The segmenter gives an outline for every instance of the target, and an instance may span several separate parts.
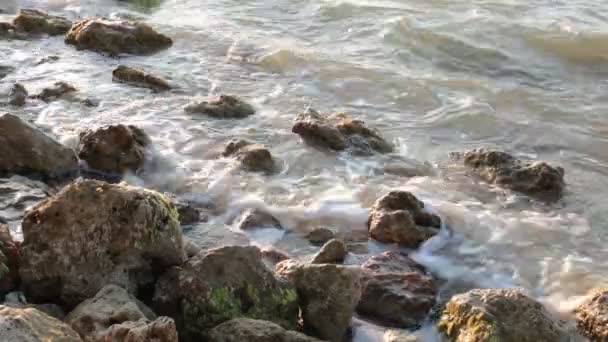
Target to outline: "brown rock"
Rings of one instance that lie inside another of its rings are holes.
[[[438,324],[439,330],[446,334],[451,342],[481,342],[490,341],[513,342],[565,342],[570,340],[564,329],[547,311],[541,304],[514,289],[505,290],[501,289],[477,289],[454,296],[448,303]]]
[[[280,326],[272,322],[257,320],[246,318],[237,318],[221,324],[212,329],[210,333],[209,342],[287,342],[320,342],[320,340],[305,335],[295,331],[286,330]]]
[[[316,245],[320,246],[324,244],[330,240],[334,238],[335,235],[334,232],[329,229],[320,227],[322,228],[317,228],[313,230],[309,233],[308,234],[306,238],[314,245]]]
[[[50,102],[69,95],[70,95],[78,90],[75,87],[65,82],[60,81],[53,84],[53,86],[45,88],[38,94],[33,97],[42,100],[46,102]]]
[[[19,261],[20,257],[19,250],[19,243],[12,238],[8,225],[0,222],[0,296],[14,290],[18,287],[20,281],[19,276]]]
[[[74,24],[66,35],[65,42],[74,46],[78,49],[84,49],[108,53],[113,56],[123,53],[138,55],[148,55],[169,48],[172,44],[171,38],[159,33],[146,24],[138,22],[109,20],[97,18],[93,18],[84,20]]]
[[[519,160],[505,152],[493,150],[477,149],[466,152],[462,155],[456,155],[462,157],[464,165],[474,170],[477,175],[489,183],[496,184],[500,186],[548,201],[554,201],[560,198],[563,192],[565,186],[564,177],[564,169],[560,167],[555,167],[543,162],[531,162]]]
[[[185,107],[185,111],[191,113],[204,114],[211,117],[223,119],[236,118],[242,119],[255,113],[255,109],[249,104],[235,96],[229,95],[220,95],[219,97],[213,98],[207,101],[198,102],[194,102]]]
[[[381,254],[374,255],[361,266],[367,271],[378,274],[385,273],[425,273],[426,271],[423,266],[422,266],[406,255],[401,254],[400,252],[392,251],[388,251]]]
[[[368,226],[370,237],[385,243],[397,243],[403,246],[411,248],[415,248],[428,239],[436,234],[441,225],[441,221],[439,217],[424,211],[424,204],[420,201],[411,193],[404,191],[392,191],[378,199],[372,208],[368,220]]]
[[[50,15],[42,11],[34,9],[21,9],[17,16],[13,21],[13,25],[17,31],[32,34],[38,34],[61,35],[67,33],[73,23],[64,17]]]
[[[175,322],[170,317],[159,317],[153,321],[150,321],[145,319],[141,319],[137,321],[127,321],[120,324],[115,324],[110,327],[103,338],[103,339],[98,342],[179,342]]]
[[[22,121],[19,117],[6,113],[0,116],[0,159],[0,174],[8,175],[12,174],[39,177],[45,180],[62,178],[78,173],[78,161],[73,151],[52,139],[39,130]]]
[[[9,104],[15,106],[21,106],[25,105],[26,100],[28,96],[28,92],[27,91],[23,85],[19,83],[15,83],[11,88],[9,94]]]
[[[269,249],[268,247],[266,248],[261,249],[262,256],[265,260],[269,261],[272,265],[276,265],[278,263],[289,259],[289,255],[285,252],[271,247]]]
[[[223,154],[226,157],[233,157],[239,161],[240,161],[242,168],[248,171],[255,172],[263,172],[269,174],[276,172],[276,164],[269,150],[260,144],[254,144],[244,140],[233,140],[228,143]]]
[[[200,221],[201,215],[201,211],[192,204],[187,201],[182,200],[171,194],[165,192],[164,196],[170,200],[172,205],[177,209],[179,216],[179,220],[181,225],[190,225]]]
[[[78,334],[67,325],[57,319],[53,318],[34,308],[17,308],[0,305],[0,341],[49,342],[49,341],[66,342],[82,342]]]
[[[73,307],[82,301],[93,296],[104,286],[110,284],[120,285],[132,293],[153,283],[156,274],[168,266],[180,264],[184,256],[181,232],[177,212],[162,195],[152,191],[122,184],[114,185],[99,181],[79,180],[67,186],[56,195],[32,208],[23,219],[22,229],[24,238],[21,248],[20,274],[26,295],[35,302],[60,301],[66,309]]]
[[[146,133],[141,129],[135,126],[130,125],[126,126],[121,124],[105,126],[94,130],[87,130],[80,133],[80,139],[78,147],[78,154],[81,160],[85,161],[89,168],[109,174],[123,174],[127,172],[138,173],[143,167],[146,160],[146,149],[151,143],[150,139]]]
[[[277,219],[267,212],[260,209],[248,209],[244,214],[238,224],[239,229],[244,230],[250,230],[256,228],[268,228],[283,229],[280,223]]]
[[[136,87],[149,88],[155,91],[166,91],[172,89],[168,82],[163,79],[140,70],[123,65],[119,65],[112,73],[113,81],[128,84]]]
[[[313,258],[311,262],[313,264],[340,263],[342,263],[346,257],[348,253],[345,245],[343,241],[336,239],[332,239],[325,244],[321,249]]]
[[[12,38],[16,36],[15,28],[11,23],[5,22],[0,22],[0,38]]]
[[[597,290],[583,303],[577,307],[575,311],[578,331],[584,336],[588,337],[593,342],[603,342],[608,341],[608,289],[601,290]]]

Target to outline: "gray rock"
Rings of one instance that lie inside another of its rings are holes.
[[[0,317],[3,317],[0,321],[0,341],[46,342],[51,341],[72,342],[82,342],[77,333],[64,323],[33,308],[17,308],[0,305]]]
[[[26,89],[23,85],[19,83],[15,83],[11,88],[9,94],[9,104],[15,106],[21,106],[25,105],[26,100],[28,96],[28,93]]]
[[[324,244],[330,240],[334,238],[335,235],[333,231],[329,229],[325,228],[317,228],[313,230],[305,237],[314,245],[316,245],[320,246]]]

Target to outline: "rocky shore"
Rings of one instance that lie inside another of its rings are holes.
[[[385,341],[417,341],[411,333],[430,320],[445,340],[457,342],[550,342],[573,341],[573,329],[522,289],[466,289],[441,303],[437,296],[441,278],[413,260],[408,254],[447,228],[440,212],[434,212],[412,192],[395,189],[376,199],[369,212],[366,238],[391,247],[357,264],[344,264],[353,246],[346,238],[320,226],[306,237],[319,250],[304,260],[278,250],[266,250],[247,244],[204,245],[190,240],[183,235],[183,226],[204,221],[203,209],[182,201],[179,194],[170,194],[126,183],[125,174],[139,175],[154,166],[153,141],[142,127],[119,124],[88,128],[79,133],[76,149],[69,148],[18,115],[6,112],[0,115],[0,176],[38,191],[23,205],[16,220],[21,222],[22,241],[13,238],[5,221],[0,223],[0,294],[5,298],[0,308],[0,340],[4,341],[173,342],[177,341],[252,342],[347,341],[352,337],[353,317],[365,319],[385,327],[405,330],[387,334]],[[90,50],[111,58],[125,54],[150,55],[172,46],[172,40],[145,23],[93,17],[76,22],[36,10],[22,10],[11,23],[0,23],[0,39],[37,39],[40,35],[65,36],[65,43],[79,50]],[[452,155],[451,162],[464,167],[472,179],[548,203],[558,201],[565,190],[564,169],[541,161],[521,160],[507,152],[481,148]],[[358,156],[392,153],[394,146],[379,131],[346,114],[322,114],[310,108],[294,116],[293,137],[312,148]],[[234,159],[244,172],[254,172],[270,178],[282,168],[272,154],[273,148],[254,141],[232,140],[218,158]],[[572,314],[578,333],[593,342],[608,341],[608,292],[598,288]],[[240,120],[256,114],[255,107],[236,96],[227,94],[186,105],[184,113],[222,120]],[[31,97],[21,84],[15,84],[3,104],[17,108],[29,101],[51,102],[59,98],[79,99],[73,86],[60,82]],[[115,81],[161,93],[172,91],[172,86],[162,78],[122,64],[109,72]],[[256,208],[247,208],[238,222],[239,230],[248,231],[270,227],[289,231],[293,229],[272,215]],[[431,315],[432,310],[439,310],[438,318]]]

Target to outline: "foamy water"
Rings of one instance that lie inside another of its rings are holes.
[[[219,228],[212,232],[203,224],[189,228],[187,235],[215,243],[236,241],[278,247],[302,258],[316,251],[299,236],[270,229],[239,237],[233,222],[243,208],[264,207],[292,231],[303,232],[320,225],[332,227],[346,236],[364,236],[368,209],[377,197],[394,188],[412,191],[447,222],[443,232],[411,255],[447,282],[445,290],[479,287],[521,287],[567,320],[572,308],[590,289],[608,284],[608,203],[604,198],[608,185],[608,95],[608,4],[601,0],[571,1],[527,0],[491,1],[449,0],[374,1],[286,0],[166,0],[147,8],[132,2],[105,0],[1,0],[2,18],[8,20],[19,7],[40,7],[73,18],[95,15],[142,18],[175,39],[173,48],[151,56],[114,59],[66,46],[61,37],[22,41],[0,42],[0,64],[17,68],[0,82],[6,85],[21,81],[31,93],[56,81],[66,81],[78,87],[81,96],[98,99],[101,105],[94,109],[64,100],[47,104],[31,101],[22,109],[4,108],[31,119],[72,146],[80,129],[111,123],[128,123],[142,126],[154,140],[154,153],[163,159],[162,171],[139,178],[130,176],[128,181],[164,191],[172,191],[199,203],[212,203],[219,210],[209,220]],[[548,206],[465,177],[463,170],[447,163],[449,152],[480,146],[500,147],[521,156],[548,160],[566,168],[567,191],[562,201]],[[342,154],[324,153],[305,146],[290,130],[294,116],[310,105],[323,112],[347,112],[374,127],[398,147],[393,155],[357,157]],[[281,173],[271,177],[239,171],[231,160],[218,157],[225,143],[236,136],[268,145],[281,165]],[[242,120],[217,120],[185,113],[182,108],[194,98],[223,93],[240,95],[256,107],[257,114]],[[168,79],[178,89],[163,95],[111,82],[111,70],[120,63],[140,67]],[[362,322],[355,331],[357,341],[381,341],[385,329]],[[28,204],[37,197],[35,190],[18,189],[11,192]],[[430,325],[417,333],[427,342],[439,339]],[[59,56],[59,61],[36,65],[38,59],[51,55]],[[3,211],[18,231],[18,213]],[[369,242],[371,254],[387,247]]]

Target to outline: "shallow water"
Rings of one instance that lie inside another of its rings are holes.
[[[465,287],[522,287],[568,319],[572,306],[590,289],[608,283],[608,202],[604,199],[608,184],[608,119],[605,112],[608,107],[608,3],[600,0],[571,1],[539,0],[382,0],[310,0],[207,0],[121,1],[103,0],[1,0],[6,20],[20,7],[39,7],[75,18],[96,15],[143,18],[176,41],[172,49],[147,57],[110,58],[66,46],[61,38],[0,42],[0,64],[17,68],[0,81],[8,85],[18,80],[32,92],[59,79],[76,85],[82,96],[100,99],[100,106],[92,109],[66,100],[45,104],[30,101],[24,109],[3,108],[26,116],[72,145],[79,130],[108,123],[130,123],[140,125],[153,137],[156,153],[166,158],[166,170],[140,179],[131,176],[130,181],[214,204],[227,210],[209,219],[227,234],[205,234],[207,227],[191,227],[189,234],[198,239],[232,241],[226,226],[242,208],[257,206],[271,210],[290,230],[303,231],[324,224],[347,234],[364,232],[369,205],[387,190],[399,188],[413,191],[447,221],[454,234],[432,240],[412,255],[440,276]],[[466,177],[461,169],[446,164],[449,152],[480,146],[502,147],[521,156],[543,159],[562,165],[566,169],[567,193],[558,204],[544,205]],[[320,152],[306,146],[290,131],[294,116],[309,105],[323,112],[347,112],[366,121],[399,147],[389,156],[358,157]],[[225,143],[235,136],[266,144],[282,164],[282,173],[270,177],[238,171],[230,160],[216,158]],[[186,114],[182,109],[193,97],[223,93],[238,94],[254,104],[259,113],[241,121],[223,121]],[[179,89],[163,95],[111,82],[111,70],[120,63],[141,67],[169,79]],[[303,239],[270,231],[248,237],[255,244],[277,246],[299,257],[315,252]],[[364,325],[356,331],[358,341],[381,339],[382,328]],[[386,166],[414,171],[422,176],[410,177],[386,172]],[[36,66],[38,59],[51,55],[58,55],[60,60]],[[430,342],[437,338],[428,326],[421,334]],[[386,247],[373,244],[369,251],[379,251]],[[17,214],[1,212],[16,220]]]

